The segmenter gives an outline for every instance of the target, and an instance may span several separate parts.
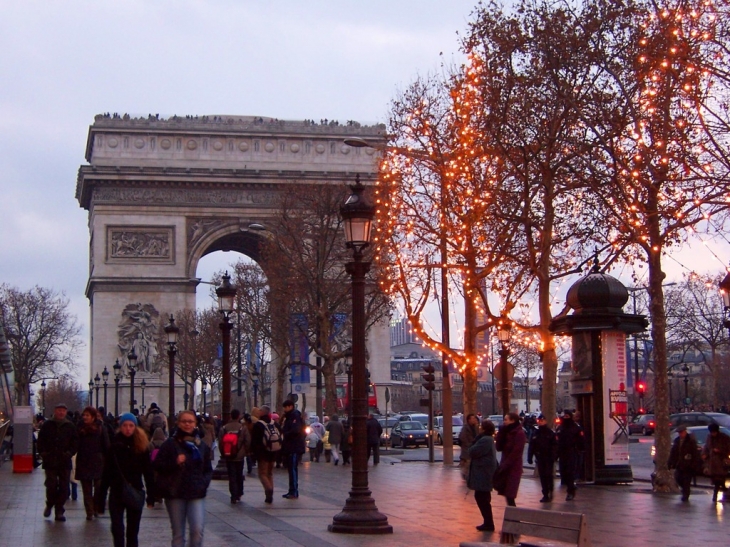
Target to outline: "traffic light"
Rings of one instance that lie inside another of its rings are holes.
[[[424,381],[422,385],[428,391],[433,391],[435,388],[435,369],[433,365],[429,364],[422,366],[422,368],[425,373],[421,376]]]
[[[637,383],[637,392],[641,398],[644,396],[646,391],[646,385],[644,381],[640,381],[638,382]]]

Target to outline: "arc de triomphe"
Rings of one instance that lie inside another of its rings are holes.
[[[126,355],[133,346],[138,357],[136,387],[143,378],[147,386],[146,403],[154,401],[163,409],[167,408],[168,366],[158,367],[155,355],[159,328],[175,310],[195,308],[196,270],[201,257],[218,250],[235,250],[256,259],[257,240],[263,235],[252,228],[265,223],[274,216],[277,186],[296,181],[340,185],[353,180],[357,172],[365,182],[374,180],[377,167],[377,153],[371,148],[355,148],[345,145],[343,139],[356,137],[377,144],[383,141],[384,127],[322,121],[288,121],[259,117],[215,116],[157,117],[138,118],[106,114],[97,116],[89,131],[85,156],[88,164],[80,166],[75,197],[89,213],[89,276],[86,291],[90,304],[90,377],[112,368],[117,358],[126,373],[120,384],[119,411],[127,410],[129,402],[129,380],[126,370]],[[370,364],[375,384],[390,383],[388,335],[384,333],[370,336]],[[176,408],[182,408],[182,382],[176,378]]]

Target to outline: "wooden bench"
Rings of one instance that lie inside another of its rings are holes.
[[[519,545],[525,547],[537,547],[557,545],[573,545],[581,547],[590,547],[591,543],[589,537],[586,517],[582,514],[511,507],[506,507],[499,543],[481,542],[461,542],[459,547],[481,547],[503,545]],[[548,540],[547,542],[527,540],[519,541],[519,535]]]

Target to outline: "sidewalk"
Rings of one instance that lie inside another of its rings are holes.
[[[300,475],[300,499],[285,500],[280,497],[286,491],[287,475],[285,470],[275,470],[276,493],[273,505],[265,505],[263,491],[256,475],[247,476],[242,504],[230,505],[226,481],[213,481],[208,494],[205,534],[205,547],[237,546],[295,547],[366,546],[457,546],[462,541],[498,540],[498,534],[484,534],[474,529],[481,521],[472,493],[467,491],[456,468],[445,468],[439,463],[402,463],[395,457],[387,457],[376,467],[370,467],[369,482],[378,509],[387,515],[395,533],[385,536],[354,536],[328,533],[327,526],[344,505],[351,481],[350,467],[304,462]],[[730,504],[712,505],[707,489],[694,489],[688,505],[681,503],[678,495],[654,495],[646,482],[625,486],[581,486],[574,502],[564,502],[564,490],[556,490],[556,502],[540,505],[540,483],[526,469],[517,500],[518,506],[551,510],[587,513],[591,540],[595,546],[660,545],[664,547],[684,547],[696,542],[704,546],[728,545],[728,529],[721,523],[730,516]],[[109,514],[92,522],[86,522],[81,499],[66,503],[67,522],[59,523],[42,517],[44,502],[43,472],[39,469],[30,474],[13,474],[11,464],[0,467],[0,547],[110,546],[111,542]],[[170,540],[170,530],[166,511],[158,505],[153,511],[145,509],[140,534],[140,546],[167,545]],[[504,499],[494,494],[493,499],[495,521],[499,530],[505,506]]]

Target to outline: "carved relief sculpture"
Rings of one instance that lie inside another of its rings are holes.
[[[159,366],[157,362],[157,344],[159,320],[159,313],[152,304],[145,304],[137,303],[127,305],[122,313],[122,319],[118,329],[118,346],[120,354],[120,362],[123,366],[124,374],[128,375],[128,355],[133,348],[137,358],[137,371],[147,373],[160,373]]]
[[[173,239],[174,227],[121,227],[107,226],[107,261],[113,262],[142,261],[149,261],[173,263]]]

